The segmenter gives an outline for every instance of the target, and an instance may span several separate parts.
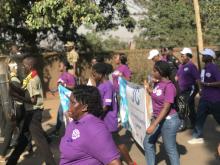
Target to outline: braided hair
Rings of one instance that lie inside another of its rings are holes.
[[[92,114],[97,117],[100,117],[102,115],[103,111],[101,97],[99,92],[97,88],[92,86],[81,85],[77,85],[73,90],[73,95],[77,101],[83,104],[83,105],[87,105],[87,107],[88,113]]]
[[[171,70],[169,64],[167,62],[163,61],[159,61],[155,63],[154,68],[159,72],[162,77],[168,77],[170,79],[171,74]]]

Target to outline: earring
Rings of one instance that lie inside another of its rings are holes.
[[[88,111],[87,108],[88,106],[86,104],[85,107],[81,110],[84,112]]]

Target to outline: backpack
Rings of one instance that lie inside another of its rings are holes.
[[[173,109],[175,109],[177,112],[180,119],[184,119],[188,116],[189,112],[189,108],[187,103],[186,105],[187,101],[187,97],[186,96],[188,95],[185,95],[179,94],[178,91],[174,99],[174,103],[171,104],[170,110]],[[165,94],[166,89],[167,85],[171,82],[167,83],[165,88],[164,91],[164,96]]]

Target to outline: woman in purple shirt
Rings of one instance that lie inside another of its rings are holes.
[[[150,88],[148,84],[146,84],[146,89],[150,94],[152,98],[153,110],[152,120],[150,125],[147,129],[147,133],[144,140],[145,157],[148,165],[156,165],[155,156],[156,158],[155,144],[160,134],[161,134],[165,147],[167,153],[169,157],[171,165],[178,165],[180,164],[179,160],[179,156],[176,145],[176,134],[178,129],[180,125],[180,120],[177,113],[174,104],[173,106],[176,95],[176,89],[173,83],[169,80],[170,74],[170,68],[168,63],[163,61],[159,61],[155,63],[153,70],[153,77],[159,81],[155,83],[153,89]]]
[[[113,141],[110,133],[102,120],[99,119],[99,118],[103,112],[101,98],[98,90],[96,87],[90,86],[81,85],[75,87],[72,94],[70,98],[71,104],[70,108],[68,112],[69,116],[74,120],[68,124],[66,128],[65,135],[61,138],[60,149],[61,154],[60,161],[60,165],[122,165],[119,159],[120,155]]]
[[[75,77],[71,74],[68,72],[68,68],[69,69],[72,67],[66,59],[61,59],[59,65],[59,69],[61,73],[61,74],[57,82],[59,86],[59,84],[60,84],[66,88],[70,90],[72,90],[76,84],[75,79]],[[63,116],[63,114],[64,116],[62,107],[60,104],[58,111],[57,118],[56,129],[54,133],[59,135],[59,131],[62,125],[63,122],[64,124]]]
[[[125,159],[126,163],[129,165],[133,165],[137,164],[133,162],[129,154],[127,147],[121,142],[120,137],[118,131],[118,121],[117,117],[118,111],[116,95],[112,84],[108,78],[109,73],[111,73],[111,69],[108,64],[104,63],[97,63],[92,67],[92,71],[95,82],[96,80],[97,88],[98,88],[101,95],[102,103],[104,112],[101,118],[102,118],[109,131],[110,132],[111,132],[113,138],[118,148]]]
[[[117,66],[117,67],[113,73],[112,72],[113,83],[114,89],[118,94],[119,90],[118,77],[120,76],[129,81],[131,77],[131,72],[128,66],[127,65],[127,58],[125,54],[124,53],[120,53],[114,56],[114,60]]]

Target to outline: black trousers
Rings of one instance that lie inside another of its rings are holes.
[[[21,121],[23,120],[24,114],[24,106],[22,105],[18,106],[17,105],[16,112],[16,116],[13,121],[9,119],[8,119],[5,117],[4,135],[4,140],[1,148],[0,149],[0,154],[1,156],[5,156],[7,153],[7,151],[10,145],[12,138],[13,133],[16,126],[20,129],[22,128]]]
[[[6,165],[16,165],[18,160],[20,156],[23,152],[28,144],[30,135],[30,133],[33,140],[34,140],[37,147],[41,156],[46,163],[48,165],[54,165],[56,164],[51,152],[45,136],[45,133],[43,129],[41,124],[42,116],[42,110],[38,109],[40,110],[26,111],[24,119],[24,123],[20,136],[18,140],[18,143],[14,150],[10,156],[8,160]]]
[[[4,140],[1,148],[0,149],[0,154],[1,156],[5,156],[7,153],[7,151],[10,145],[13,133],[15,127],[15,123],[11,121],[7,121],[4,129]]]
[[[189,126],[189,127],[194,127],[195,125],[196,116],[195,105],[195,93],[193,93],[190,91],[184,91],[179,94],[179,97],[182,97],[183,100],[182,101],[183,107],[182,105],[183,109],[180,108],[183,118],[182,119],[186,121],[184,122],[187,122],[187,119],[191,120],[190,121],[190,126],[188,125],[187,124],[187,128]],[[184,123],[186,124],[188,123]]]

